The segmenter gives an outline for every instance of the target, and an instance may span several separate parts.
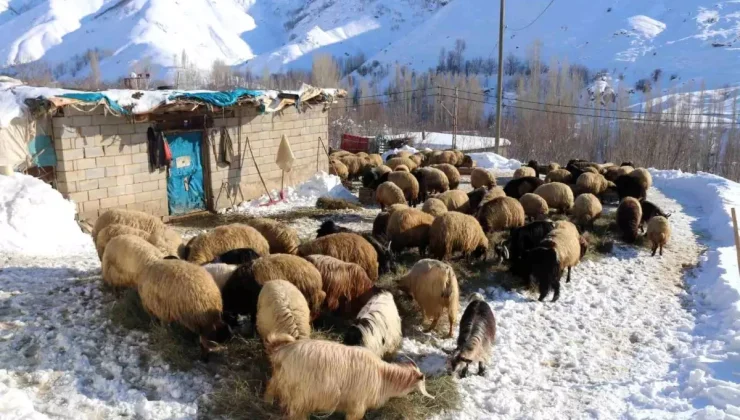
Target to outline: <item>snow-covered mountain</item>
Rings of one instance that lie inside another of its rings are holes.
[[[452,49],[459,38],[466,41],[465,58],[497,56],[498,2],[494,0],[0,0],[0,66],[43,60],[57,66],[94,49],[101,51],[101,71],[109,80],[129,73],[146,61],[162,72],[176,64],[183,50],[198,67],[207,68],[217,59],[260,75],[266,68],[272,72],[309,67],[313,55],[320,52],[344,57],[364,52],[369,62],[400,63],[420,70],[436,66],[441,48]],[[631,81],[646,77],[656,68],[679,81],[704,80],[709,88],[739,81],[740,2],[733,0],[529,0],[507,3],[505,50],[523,56],[535,40],[543,42],[543,54],[598,69],[606,69]]]

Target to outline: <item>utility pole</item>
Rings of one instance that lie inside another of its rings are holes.
[[[497,114],[495,146],[496,153],[500,155],[501,126],[502,116],[503,85],[503,37],[504,27],[505,5],[505,0],[500,0],[500,26],[499,31],[498,72],[497,95]]]
[[[458,122],[458,89],[456,86],[455,90],[454,107],[453,126],[453,130],[452,149],[456,149],[457,134]]]

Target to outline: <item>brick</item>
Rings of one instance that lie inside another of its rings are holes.
[[[126,208],[130,210],[144,211],[144,205],[145,204],[136,202],[137,203],[131,203],[126,205]]]
[[[154,191],[159,189],[159,185],[158,181],[151,181],[143,183],[143,191]]]
[[[58,172],[57,177],[59,181],[68,182],[79,181],[85,179],[84,171],[75,170],[77,171],[72,171]]]
[[[96,168],[92,169],[88,169],[85,171],[85,175],[86,179],[94,179],[101,178],[105,177],[105,169],[107,168]]]
[[[99,188],[105,188],[115,186],[117,185],[117,178],[115,177],[108,177],[97,180],[99,181]]]
[[[101,157],[104,156],[104,152],[102,147],[86,147],[82,150],[84,150],[84,154],[85,158]]]
[[[107,146],[125,144],[124,138],[125,137],[117,134],[111,134],[109,135],[101,136],[102,139],[101,142],[102,145]]]
[[[84,170],[91,169],[96,167],[96,162],[95,158],[91,158],[87,159],[80,159],[76,161],[75,166],[77,170]]]
[[[88,200],[88,194],[85,190],[81,192],[69,193],[67,196],[67,198],[77,203],[83,202]]]
[[[158,189],[162,190],[166,190],[167,188],[167,181],[166,179],[162,179],[157,181],[158,183]]]
[[[99,157],[95,159],[97,167],[110,167],[115,166],[115,157]]]
[[[71,171],[75,170],[75,162],[77,161],[72,161],[60,160],[57,162],[56,169],[58,171]]]
[[[125,175],[121,176],[118,176],[116,185],[121,186],[129,185],[134,183],[133,176],[131,175]]]
[[[96,178],[91,180],[79,181],[78,183],[78,187],[79,191],[85,191],[94,190],[99,188],[99,182]]]
[[[146,153],[136,153],[132,155],[131,154],[133,163],[148,163],[148,154]]]
[[[130,194],[128,195],[124,195],[119,197],[118,200],[118,204],[122,206],[123,205],[131,204],[135,202],[135,196],[134,194]]]
[[[124,167],[124,171],[126,175],[131,174],[147,172],[147,165],[145,165],[138,163],[133,163],[135,164],[125,165]]]
[[[105,157],[106,156],[119,156],[123,155],[122,146],[119,144],[115,144],[110,146],[104,146],[103,148]]]
[[[143,184],[139,183],[133,183],[135,184],[130,184],[125,186],[126,188],[126,194],[134,194],[143,192]]]
[[[76,181],[71,181],[73,182],[57,182],[57,189],[60,193],[64,194],[77,192],[78,190]]]
[[[136,124],[135,127],[136,133],[142,134],[146,134],[148,129],[151,126],[148,124]]]
[[[135,194],[137,203],[143,203],[151,200],[152,194],[151,192],[143,192]]]
[[[124,185],[120,185],[113,187],[109,187],[107,190],[108,197],[112,197],[119,196],[126,194],[126,186]]]
[[[118,197],[108,197],[110,198],[102,199],[100,201],[100,208],[105,209],[115,207],[118,205]]]
[[[144,183],[150,181],[151,178],[149,173],[135,173],[137,174],[133,174],[134,183],[138,184],[140,183]]]
[[[55,138],[62,139],[75,138],[80,137],[80,132],[74,127],[65,125],[54,131]]]
[[[52,118],[52,125],[54,129],[61,128],[66,125],[71,125],[72,121],[72,119],[68,117],[62,117],[58,116]]]
[[[122,166],[109,166],[111,167],[106,167],[105,170],[106,177],[114,177],[124,175],[124,167]]]
[[[97,208],[96,210],[90,211],[83,211],[79,212],[79,219],[82,220],[86,220],[90,222],[91,222],[98,218],[98,213]]]
[[[132,124],[122,124],[118,126],[118,130],[119,134],[131,134],[135,133],[135,126]]]
[[[73,138],[64,138],[62,139],[58,139],[54,141],[54,146],[55,150],[66,150],[75,148],[75,139]]]
[[[92,117],[92,124],[95,125],[108,126],[112,126],[120,124],[123,120],[119,117],[108,115],[96,115]]]
[[[135,134],[131,134],[130,137],[128,145],[129,144],[134,145],[147,144],[148,140],[148,138],[146,134],[137,133]]]
[[[128,165],[133,163],[132,156],[133,155],[122,155],[120,156],[116,156],[115,159],[115,165],[120,166]]]
[[[91,200],[83,203],[83,208],[85,212],[89,212],[96,211],[101,208],[100,207],[100,201],[98,200]]]
[[[108,196],[107,188],[101,188],[97,189],[88,191],[88,195],[90,200],[96,200],[101,199],[109,197]]]
[[[105,138],[108,136],[119,134],[118,127],[117,125],[103,125],[100,127],[101,135]]]
[[[88,126],[92,124],[92,117],[90,116],[75,116],[77,117],[72,117],[72,125],[76,127]]]

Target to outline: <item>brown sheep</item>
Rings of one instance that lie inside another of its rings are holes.
[[[380,206],[381,210],[384,210],[386,206],[389,206],[395,204],[404,204],[407,202],[403,190],[394,183],[392,182],[382,182],[375,191],[375,200]]]
[[[269,243],[270,253],[274,253],[295,254],[300,243],[297,231],[291,227],[285,224],[272,219],[264,218],[256,218],[246,221],[245,223],[260,232]]]
[[[187,260],[195,264],[200,265],[213,261],[217,257],[228,251],[243,248],[251,248],[258,254],[262,256],[269,254],[270,245],[263,235],[253,227],[243,224],[231,224],[217,227],[209,232],[203,233],[192,239],[188,244],[185,252]]]
[[[270,334],[287,334],[297,339],[303,339],[310,338],[311,331],[310,320],[310,311],[304,295],[292,283],[282,280],[273,280],[263,286],[258,296],[256,329],[264,341]]]
[[[158,230],[162,230],[165,227],[161,220],[147,213],[134,210],[120,209],[110,209],[101,214],[96,221],[93,230],[91,234],[94,242],[96,241],[98,233],[110,224],[121,224],[148,232],[153,233]]]
[[[429,241],[429,229],[435,218],[431,215],[415,209],[411,208],[393,212],[395,213],[391,214],[387,228],[387,233],[392,252],[399,252],[405,248],[418,247],[420,255],[424,255],[426,249]]]
[[[311,255],[304,257],[316,267],[321,274],[323,291],[327,294],[324,301],[325,307],[332,311],[339,311],[343,313],[356,313],[360,308],[351,306],[353,302],[373,288],[373,283],[369,278],[363,268],[357,264],[345,262],[330,256],[322,255]]]
[[[378,178],[379,177],[387,173],[389,173],[393,171],[392,169],[385,165],[382,165],[382,164],[378,166],[373,170],[377,173]]]
[[[98,232],[95,242],[96,249],[99,257],[102,260],[105,248],[110,241],[114,238],[123,235],[134,235],[148,241],[152,234],[148,232],[125,225],[115,223],[107,226]],[[161,248],[160,251],[165,252]]]
[[[516,169],[513,175],[513,179],[517,179],[525,177],[536,177],[537,173],[535,169],[530,167],[524,166],[523,167]]]
[[[410,172],[409,168],[405,165],[397,165],[394,170],[396,172]]]
[[[343,180],[347,179],[349,175],[349,171],[348,167],[344,163],[337,159],[330,159],[329,164],[329,174],[335,175]]]
[[[361,266],[366,272],[371,281],[375,282],[378,278],[378,255],[376,250],[369,242],[359,235],[351,233],[338,233],[321,237],[301,245],[298,250],[298,255],[304,257],[315,254],[326,255],[336,258],[349,263],[355,263]]]
[[[409,205],[414,204],[418,198],[420,190],[418,180],[411,173],[405,172],[392,172],[387,174],[387,181],[394,183],[402,190]]]
[[[116,237],[110,240],[105,250],[101,263],[103,281],[107,284],[114,287],[137,287],[138,275],[143,266],[151,262],[159,260],[164,257],[163,253],[156,248],[146,240],[138,236],[125,234]]]
[[[443,151],[437,155],[433,155],[432,164],[449,164],[455,166],[457,163],[458,158],[456,153],[452,151],[446,150],[448,151]]]
[[[631,171],[628,175],[638,180],[641,186],[647,191],[652,185],[652,177],[650,173],[644,168],[638,168]]]
[[[395,170],[397,166],[404,165],[411,170],[416,169],[417,165],[412,160],[407,157],[396,157],[389,160],[384,164],[393,170]]]
[[[465,257],[476,258],[485,257],[487,251],[489,246],[489,242],[479,223],[475,217],[465,214],[457,212],[449,212],[436,218],[429,230],[429,245],[433,256],[439,260],[443,260],[452,257],[455,252],[462,252]]]
[[[524,210],[526,216],[535,219],[539,219],[548,214],[549,208],[546,201],[541,197],[535,194],[531,193],[527,193],[522,196],[519,200]]]
[[[545,182],[547,183],[554,182],[558,182],[566,184],[572,182],[573,178],[572,173],[565,169],[557,169],[550,172],[546,175]]]
[[[500,231],[523,226],[525,223],[525,213],[523,208],[519,201],[510,197],[498,197],[482,205],[477,212],[477,218],[484,232],[489,233],[489,232]]]
[[[469,203],[469,199],[468,194],[463,191],[459,190],[450,190],[446,192],[433,197],[442,201],[446,206],[449,211],[455,211],[464,213],[468,213],[470,208]]]
[[[377,238],[385,237],[387,229],[387,225],[390,218],[390,211],[383,211],[378,213],[373,222],[372,235]]]
[[[408,157],[417,165],[417,168],[422,166],[424,159],[423,155],[419,154],[420,153],[416,153]]]
[[[669,242],[671,235],[671,229],[670,224],[667,218],[662,216],[654,216],[648,223],[646,236],[652,242],[652,256],[655,256],[657,250],[660,249],[660,255],[663,256],[663,247]]]
[[[621,202],[617,210],[617,223],[620,230],[622,231],[625,242],[630,243],[634,243],[639,235],[639,227],[642,216],[642,209],[639,201],[632,197],[625,197]]]
[[[360,175],[366,165],[363,159],[355,155],[345,155],[338,158],[343,164],[347,166],[348,172],[348,178],[353,179]]]
[[[444,262],[432,259],[422,259],[416,263],[408,273],[398,281],[400,289],[410,294],[419,306],[422,312],[422,324],[431,317],[431,323],[426,333],[435,330],[443,311],[448,310],[449,328],[448,338],[452,337],[459,310],[459,293],[458,282],[452,267]]]
[[[428,198],[425,202],[422,208],[422,211],[436,217],[445,213],[448,211],[446,206],[444,202],[436,198]]]
[[[370,161],[371,161],[373,166],[377,167],[383,165],[383,160],[381,155],[377,154],[370,154],[368,157]]]
[[[574,205],[574,195],[572,190],[568,185],[558,182],[551,182],[539,186],[533,193],[540,196],[547,202],[549,208],[558,210],[564,213],[568,211]]]
[[[603,209],[600,201],[595,195],[588,193],[579,195],[576,199],[574,206],[572,209],[572,214],[576,223],[583,227],[588,226],[593,227],[594,222],[599,216],[600,218]]]
[[[580,194],[591,194],[598,196],[605,192],[608,187],[608,182],[605,177],[600,174],[584,171],[584,173],[578,177],[576,184],[576,191]]]
[[[449,187],[452,190],[456,189],[459,185],[461,178],[460,174],[457,168],[450,164],[445,163],[441,164],[435,164],[430,166],[440,170],[446,175],[448,179]]]
[[[490,189],[496,186],[496,179],[493,173],[483,168],[474,168],[471,173],[470,182],[473,189],[481,187],[485,187]]]

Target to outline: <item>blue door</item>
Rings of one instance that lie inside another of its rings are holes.
[[[172,160],[170,165],[167,188],[169,212],[170,215],[179,215],[205,209],[205,199],[203,169],[201,155],[202,133],[198,132],[187,132],[167,135],[166,137],[172,153]]]

